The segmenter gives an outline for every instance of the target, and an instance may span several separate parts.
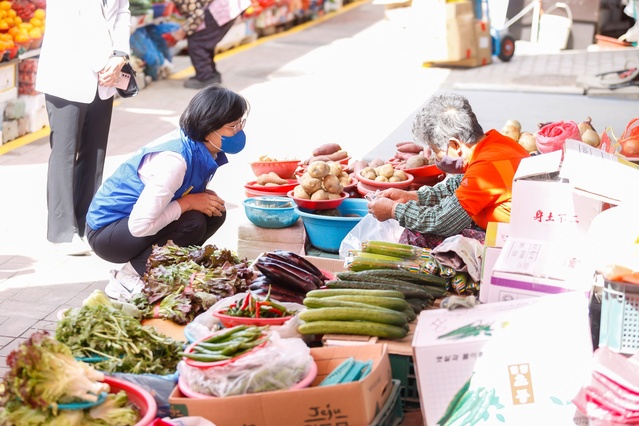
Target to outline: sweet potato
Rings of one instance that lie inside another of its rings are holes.
[[[339,161],[344,159],[348,157],[348,152],[343,150],[338,150],[340,151],[337,151],[328,155],[329,159],[332,161]]]
[[[405,143],[401,143],[397,144],[397,149],[399,152],[408,153],[418,154],[419,153],[423,150],[423,147],[416,144],[417,143],[411,142],[403,142]]]
[[[258,176],[256,181],[258,185],[279,185],[288,184],[288,181],[279,177],[275,172],[270,172],[265,174]]]
[[[313,156],[328,155],[336,152],[340,150],[341,150],[341,148],[339,144],[335,143],[326,143],[322,145],[321,145],[313,150],[312,153]]]

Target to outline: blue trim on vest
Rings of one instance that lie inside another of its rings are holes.
[[[173,196],[172,201],[177,199],[188,193],[202,193],[218,168],[228,162],[226,155],[221,152],[217,154],[217,159],[213,158],[203,142],[196,142],[191,140],[182,132],[175,131],[160,138],[139,150],[130,158],[119,166],[117,170],[103,183],[92,200],[87,216],[87,224],[96,231],[104,226],[130,216],[132,210],[145,186],[139,177],[137,171],[145,156],[151,153],[171,151],[179,154],[185,159],[187,167],[183,183]]]

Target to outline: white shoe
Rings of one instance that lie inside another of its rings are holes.
[[[134,296],[142,292],[144,288],[144,283],[142,279],[129,262],[122,267],[119,271],[111,270],[111,278],[104,290],[107,296],[115,300],[126,301],[130,300]]]
[[[69,256],[83,256],[91,254],[92,249],[78,234],[74,234],[71,242],[59,243],[53,243],[55,249],[58,253]]]

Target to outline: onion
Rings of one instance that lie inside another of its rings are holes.
[[[596,148],[599,148],[601,141],[601,140],[598,134],[591,128],[590,129],[586,129],[581,135],[582,141],[587,144]]]
[[[520,136],[520,129],[513,125],[509,125],[507,124],[501,131],[502,134],[514,140],[514,141],[518,141]]]
[[[520,132],[521,132],[522,127],[519,121],[517,120],[512,119],[510,120],[509,120],[505,123],[504,128],[509,126],[513,126],[514,127]]]
[[[619,142],[621,146],[620,153],[625,156],[630,157],[634,157],[639,156],[639,138],[629,138],[622,141],[620,138]]]
[[[578,124],[579,131],[582,136],[586,130],[592,130],[596,132],[594,128],[591,124],[592,120],[590,116],[588,116],[586,120]]]
[[[532,133],[528,132],[522,132],[518,142],[525,149],[530,153],[538,151],[537,150],[537,149],[535,137]]]

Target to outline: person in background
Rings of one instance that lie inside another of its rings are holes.
[[[472,229],[485,231],[488,222],[509,222],[510,216],[513,177],[521,160],[529,156],[528,152],[515,141],[493,129],[484,133],[467,99],[455,93],[447,93],[432,97],[416,116],[413,125],[413,133],[417,142],[428,145],[436,157],[435,163],[439,169],[449,174],[445,180],[432,187],[424,185],[414,192],[390,188],[380,193],[378,198],[368,204],[368,211],[381,222],[394,217],[405,229],[400,241],[413,244],[419,241],[420,234],[439,237],[434,240],[440,242],[447,237]],[[435,246],[436,242],[427,245]]]
[[[239,15],[251,5],[250,0],[173,0],[178,12],[186,19],[181,28],[172,35],[177,40],[187,39],[187,50],[196,75],[186,80],[184,84],[186,88],[200,89],[210,84],[221,83],[221,75],[217,69],[214,58],[216,47],[228,32]]]
[[[207,186],[219,167],[228,162],[227,155],[239,153],[245,146],[244,126],[250,105],[242,96],[216,83],[205,88],[193,97],[179,119],[179,128],[143,147],[127,160],[102,184],[89,207],[86,232],[90,246],[99,257],[112,263],[126,263],[120,271],[112,271],[113,278],[104,290],[110,297],[119,298],[139,293],[143,287],[141,276],[145,274],[147,260],[154,245],[163,246],[170,240],[179,246],[203,245],[224,223],[226,216],[225,201]]]
[[[84,239],[86,213],[91,200],[102,181],[104,164],[112,114],[113,99],[122,67],[128,59],[131,18],[128,0],[47,0],[46,28],[39,58],[36,86],[37,91],[44,93],[50,128],[50,153],[47,176],[47,205],[48,211],[47,238],[59,252],[69,255],[85,255],[91,252]]]

